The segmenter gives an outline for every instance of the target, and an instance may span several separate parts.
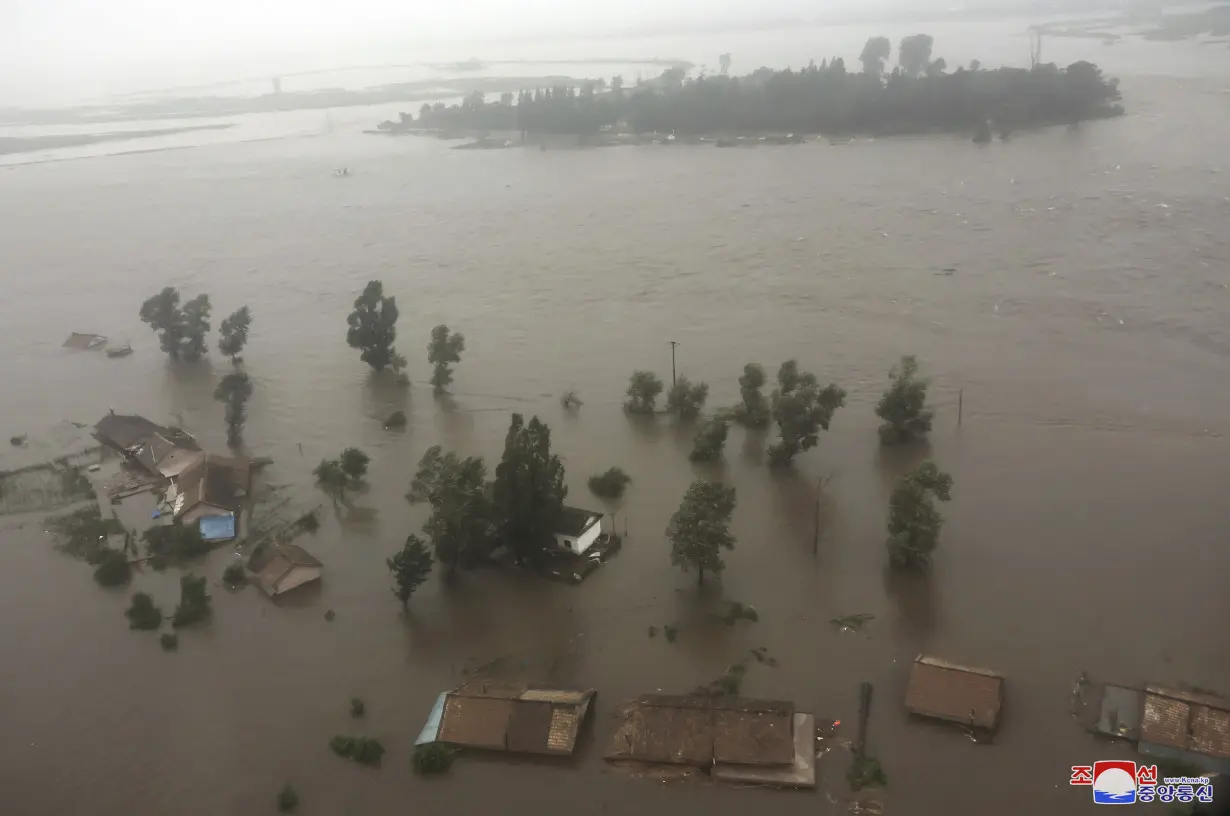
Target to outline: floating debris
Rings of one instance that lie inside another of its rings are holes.
[[[858,614],[842,616],[832,618],[828,621],[840,631],[845,632],[851,631],[856,632],[861,632],[868,623],[874,620],[874,615],[863,613]]]
[[[762,646],[750,650],[749,654],[759,663],[775,668],[779,665],[776,659],[768,654],[767,648]]]

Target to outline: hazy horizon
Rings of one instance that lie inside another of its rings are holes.
[[[460,0],[445,4],[408,4],[382,0],[198,0],[153,5],[136,0],[108,0],[105,6],[92,0],[14,0],[0,9],[0,105],[77,100],[178,85],[227,81],[264,73],[396,60],[417,61],[433,53],[449,53],[458,58],[481,55],[483,45],[524,38],[592,37],[677,29],[746,25],[796,19],[823,21],[851,17],[883,16],[1048,6],[1047,0],[879,0],[819,2],[804,0],[627,0],[563,15],[550,0],[525,0],[517,5],[495,0]],[[1104,0],[1086,0],[1080,7],[1086,9]],[[678,56],[664,53],[607,56]]]

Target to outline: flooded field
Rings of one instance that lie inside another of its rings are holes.
[[[909,139],[726,151],[690,147],[463,153],[431,140],[387,140],[347,134],[35,165],[0,170],[4,297],[0,301],[3,438],[28,433],[28,447],[0,450],[0,468],[20,467],[89,445],[87,424],[111,409],[182,424],[211,449],[224,447],[222,409],[210,396],[228,361],[170,365],[136,315],[141,301],[165,285],[212,296],[216,323],[244,303],[255,315],[245,366],[256,384],[246,434],[251,453],[275,458],[267,477],[312,504],[311,467],[351,444],[372,454],[370,519],[343,525],[331,516],[306,546],[325,563],[324,581],[274,605],[252,588],[230,593],[219,582],[227,551],[201,565],[214,594],[214,622],[182,634],[176,655],[125,626],[126,593],[98,589],[85,566],[56,553],[37,516],[0,517],[0,785],[8,814],[271,813],[277,789],[293,781],[306,814],[488,811],[509,804],[617,814],[847,813],[842,760],[820,760],[820,792],[795,794],[628,780],[600,761],[614,703],[641,692],[683,692],[711,680],[748,649],[763,646],[781,665],[750,668],[744,693],[794,700],[801,710],[852,722],[860,679],[877,684],[870,740],[890,779],[883,810],[894,815],[1085,813],[1089,794],[1068,788],[1068,765],[1131,754],[1084,736],[1066,712],[1074,677],[1188,683],[1230,692],[1225,485],[1230,473],[1230,295],[1224,92],[1213,80],[1124,79],[1129,118],[1025,135],[980,150],[964,139]],[[571,503],[602,509],[584,486],[588,476],[618,464],[634,478],[618,514],[624,550],[578,588],[492,571],[467,574],[453,591],[433,580],[412,599],[408,618],[392,595],[384,561],[424,519],[403,497],[421,453],[435,444],[496,463],[512,411],[543,417],[568,470]],[[463,759],[447,778],[425,783],[409,771],[409,749],[436,696],[468,667],[506,655],[540,664],[555,683],[597,688],[596,716],[573,768]],[[673,339],[680,373],[711,383],[710,407],[734,403],[742,364],[790,359],[851,392],[831,431],[787,473],[767,469],[763,438],[733,430],[722,467],[690,465],[691,428],[631,421],[619,409],[630,371],[648,367],[669,380]],[[932,377],[937,417],[929,452],[956,482],[932,576],[905,581],[885,574],[884,519],[893,480],[927,451],[880,453],[872,408],[897,356],[914,352]],[[676,619],[693,599],[693,580],[671,568],[663,529],[695,475],[720,475],[739,491],[724,596],[757,607],[761,621],[670,644],[646,631]],[[1001,671],[1007,678],[1006,722],[994,746],[974,745],[960,731],[908,721],[900,705],[908,662],[922,650]],[[378,277],[399,300],[399,348],[411,361],[411,389],[371,375],[344,341],[346,313],[365,282]],[[443,321],[467,337],[451,398],[432,398],[425,352],[430,328]],[[384,769],[371,772],[330,755],[329,738],[356,730],[384,739]],[[135,353],[119,360],[60,347],[72,330],[131,341]],[[172,606],[177,570],[133,581]],[[827,476],[819,548],[812,553],[816,481]],[[874,614],[864,633],[837,632],[830,617]],[[367,700],[366,724],[357,730],[346,709],[352,695]],[[574,418],[558,402],[572,387],[585,402]],[[392,410],[408,412],[405,432],[382,429]]]

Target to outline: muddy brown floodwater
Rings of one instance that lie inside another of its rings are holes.
[[[68,449],[87,431],[65,431],[61,421],[92,422],[109,408],[182,423],[212,448],[224,446],[222,410],[209,396],[228,362],[171,366],[136,316],[141,300],[166,284],[213,297],[215,320],[246,303],[255,316],[246,365],[256,387],[246,434],[253,454],[274,456],[270,477],[312,502],[311,466],[351,444],[372,453],[374,519],[345,529],[332,518],[306,546],[326,563],[325,581],[275,606],[252,588],[232,593],[217,584],[229,553],[218,552],[199,568],[213,582],[214,622],[183,634],[176,655],[125,626],[126,593],[100,590],[84,566],[55,553],[37,518],[0,518],[0,785],[6,814],[263,814],[288,779],[301,793],[303,814],[537,812],[711,814],[844,812],[840,761],[821,760],[821,792],[802,794],[656,783],[611,772],[600,759],[612,704],[644,691],[688,691],[752,647],[766,646],[780,667],[752,666],[745,693],[790,699],[820,716],[854,720],[860,679],[877,684],[870,740],[890,778],[885,812],[920,815],[1085,813],[1088,795],[1068,788],[1068,765],[1131,754],[1083,735],[1066,713],[1073,677],[1187,682],[1230,692],[1229,511],[1230,317],[1226,108],[1217,82],[1125,78],[1133,114],[1121,120],[1022,135],[982,150],[959,138],[902,139],[736,151],[696,147],[458,153],[437,142],[340,135],[35,165],[0,173],[4,297],[0,301],[3,436],[30,433],[30,449],[2,451],[3,468]],[[545,418],[568,468],[571,502],[600,508],[584,487],[588,475],[618,464],[634,477],[622,509],[630,535],[622,553],[579,588],[490,572],[468,574],[454,592],[433,580],[413,598],[408,619],[390,593],[384,560],[424,518],[401,499],[419,455],[434,443],[496,461],[511,411]],[[467,665],[505,655],[544,661],[554,681],[600,689],[596,719],[573,768],[465,759],[446,778],[424,783],[409,771],[408,751],[434,699]],[[690,429],[629,421],[619,410],[628,373],[642,367],[670,377],[669,339],[678,341],[679,372],[712,384],[711,405],[733,403],[742,364],[791,358],[851,392],[828,434],[786,474],[767,470],[761,439],[733,430],[723,466],[708,471],[687,462]],[[899,354],[917,353],[931,376],[938,414],[929,452],[956,480],[941,547],[930,579],[894,580],[885,574],[884,519],[891,482],[925,452],[880,453],[872,406]],[[719,474],[739,490],[724,594],[759,608],[760,622],[672,645],[646,634],[690,602],[693,582],[670,567],[663,531],[688,483],[699,474]],[[923,650],[1007,675],[1006,723],[993,747],[906,718],[900,700],[910,659]],[[350,302],[369,278],[382,278],[401,306],[400,341],[416,381],[408,392],[370,375],[342,339]],[[451,399],[432,399],[424,353],[430,328],[443,321],[467,336]],[[368,701],[364,730],[391,749],[378,773],[333,758],[328,738],[357,729],[347,714],[351,695]],[[120,360],[59,347],[70,330],[131,340],[136,353]],[[829,474],[818,554],[811,552],[815,482]],[[826,621],[852,612],[876,615],[864,635],[837,633]],[[177,573],[136,578],[170,609]],[[576,418],[564,415],[557,396],[573,387],[586,402]],[[395,408],[411,417],[401,434],[380,427]],[[956,397],[964,389],[964,424],[956,428]]]

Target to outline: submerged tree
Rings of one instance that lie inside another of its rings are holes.
[[[878,77],[884,73],[885,65],[891,54],[891,43],[886,37],[879,36],[868,39],[858,60],[862,63],[864,73],[870,75]]]
[[[796,361],[790,359],[781,366],[778,376],[778,387],[772,395],[772,415],[779,427],[780,441],[769,448],[770,461],[775,464],[789,464],[795,455],[816,446],[820,429],[828,430],[833,414],[845,403],[846,391],[832,383],[821,390],[814,375],[799,372]]]
[[[694,439],[694,446],[689,458],[695,462],[711,462],[719,459],[722,455],[729,429],[729,422],[723,417],[714,417],[707,421],[700,429]]]
[[[698,586],[703,586],[706,571],[719,576],[725,567],[720,551],[733,549],[735,541],[729,530],[729,525],[735,504],[735,489],[704,480],[697,480],[688,489],[679,508],[670,520],[666,533],[671,542],[671,562],[686,573],[694,569],[698,572]]]
[[[180,305],[180,293],[173,287],[165,287],[160,293],[149,298],[142,304],[139,318],[159,334],[160,349],[174,359],[178,359],[181,351],[181,345],[184,335],[184,317]]]
[[[137,592],[132,597],[130,606],[125,612],[131,629],[152,631],[160,628],[163,618],[162,609],[155,605],[151,596],[147,593]]]
[[[676,415],[681,419],[693,419],[699,415],[707,399],[709,386],[703,382],[694,384],[685,376],[678,379],[668,392],[667,403],[668,411]]]
[[[925,406],[929,380],[917,377],[918,363],[913,355],[905,355],[890,371],[890,384],[877,405],[876,414],[884,421],[878,431],[883,444],[890,445],[907,442],[930,431],[932,426],[933,412]]]
[[[359,449],[351,447],[344,450],[339,459],[340,468],[347,478],[349,487],[359,489],[364,485],[370,458],[366,453]]]
[[[197,361],[209,351],[205,338],[211,328],[210,319],[211,306],[208,295],[202,294],[185,303],[183,309],[183,339],[180,353],[182,358],[189,361]]]
[[[428,349],[428,361],[434,368],[431,381],[435,391],[442,392],[452,381],[452,371],[450,364],[460,362],[461,354],[465,348],[464,336],[459,333],[451,333],[447,325],[440,325],[433,328]]]
[[[249,307],[245,305],[223,320],[220,326],[219,351],[224,355],[230,357],[234,364],[237,360],[238,356],[246,345],[251,319]]]
[[[612,500],[620,498],[631,481],[631,477],[619,467],[611,467],[605,472],[589,477],[588,484],[590,491],[601,498]]]
[[[427,580],[433,565],[432,555],[421,538],[412,534],[407,539],[403,548],[386,562],[394,582],[393,594],[400,600],[405,608],[416,589]]]
[[[656,399],[663,389],[663,383],[656,375],[648,371],[635,371],[631,377],[626,394],[629,398],[624,407],[626,412],[634,414],[654,414]]]
[[[238,447],[242,441],[243,427],[246,421],[246,405],[252,394],[253,388],[248,374],[244,372],[233,372],[223,377],[214,391],[214,399],[224,404],[228,443],[232,447]]]
[[[744,373],[739,379],[740,391],[742,403],[734,409],[734,419],[745,427],[757,429],[767,427],[770,420],[770,407],[761,390],[768,381],[763,367],[756,363],[747,363],[744,368]]]
[[[943,516],[936,507],[932,497],[945,502],[949,500],[952,486],[952,476],[939,470],[935,463],[927,461],[903,478],[892,494],[887,527],[888,533],[887,545],[891,564],[899,568],[924,568],[930,564],[932,554],[938,543],[939,533],[943,523]]]
[[[495,546],[495,527],[485,464],[481,457],[460,458],[452,452],[444,453],[438,445],[428,450],[420,462],[408,498],[412,501],[424,499],[430,502],[433,511],[422,529],[431,540],[436,559],[448,568],[447,577],[453,577],[459,567],[470,568],[482,562]]]
[[[339,460],[335,459],[329,460],[322,459],[320,463],[313,471],[317,486],[336,499],[344,498],[345,492],[350,483],[347,474],[343,471]]]
[[[354,302],[354,308],[348,317],[347,345],[361,350],[361,360],[377,372],[391,366],[397,368],[402,361],[394,346],[396,335],[396,325],[399,313],[394,297],[383,296],[383,283],[377,279],[368,283],[363,292]]]
[[[177,628],[194,624],[204,620],[211,615],[210,597],[206,591],[206,579],[189,574],[181,577],[181,598],[172,618],[172,625]]]
[[[102,586],[109,587],[127,584],[131,579],[131,567],[125,554],[121,551],[108,549],[95,570],[94,575],[95,580]]]
[[[552,545],[567,493],[564,477],[564,468],[558,456],[551,453],[549,428],[535,416],[526,425],[521,414],[513,414],[506,440],[502,461],[496,468],[493,496],[500,540],[513,552],[518,564],[538,556]]]

